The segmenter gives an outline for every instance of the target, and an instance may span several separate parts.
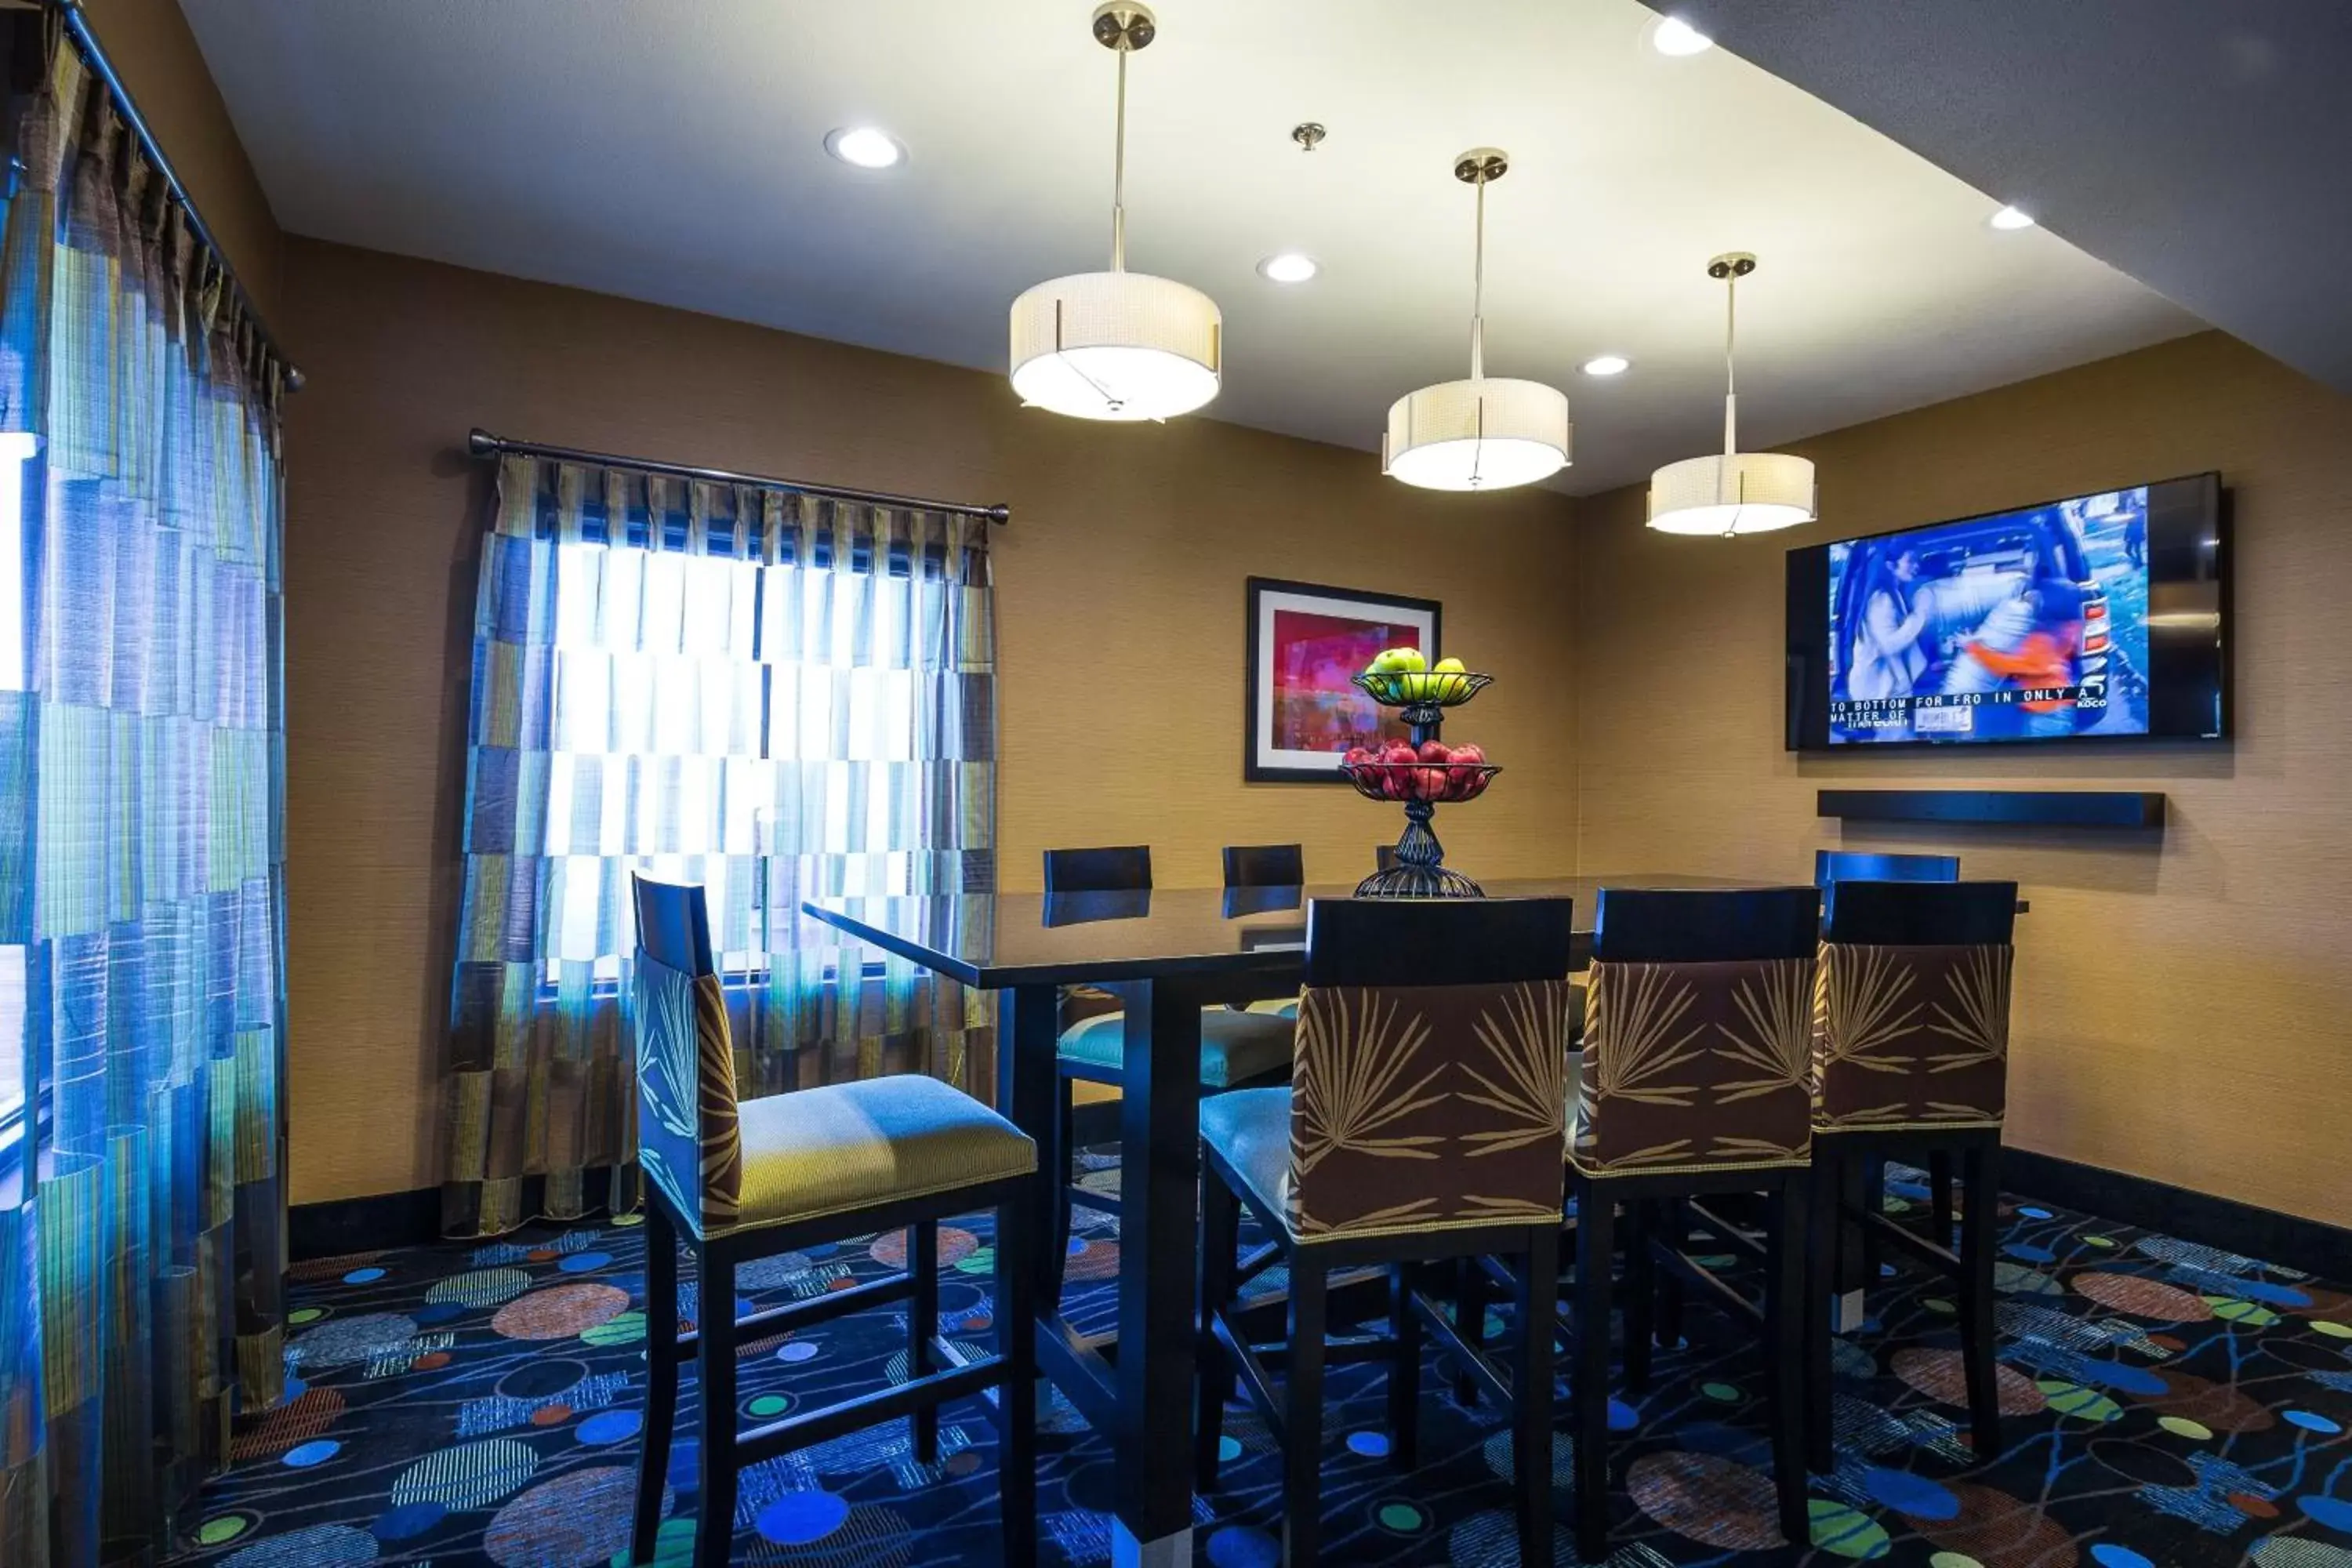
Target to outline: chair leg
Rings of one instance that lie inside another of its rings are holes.
[[[1807,1309],[1805,1246],[1807,1181],[1805,1172],[1784,1173],[1771,1196],[1771,1209],[1767,1236],[1766,1330],[1770,1357],[1770,1440],[1781,1530],[1790,1543],[1801,1551],[1811,1547],[1806,1459],[1805,1352]]]
[[[1194,1426],[1196,1488],[1203,1493],[1214,1490],[1218,1481],[1225,1406],[1234,1389],[1234,1373],[1213,1331],[1218,1311],[1233,1300],[1238,1247],[1239,1199],[1205,1159],[1201,1169],[1201,1250],[1197,1286],[1199,1305]]]
[[[909,1226],[908,1261],[913,1290],[908,1312],[909,1382],[931,1372],[929,1341],[937,1333],[939,1282],[938,1228],[936,1220],[925,1220]],[[913,1456],[917,1463],[927,1465],[937,1463],[939,1418],[938,1405],[926,1405],[911,1417]]]
[[[642,1427],[630,1558],[632,1565],[650,1563],[654,1556],[675,1421],[679,1372],[677,1352],[677,1243],[674,1229],[658,1202],[648,1200],[645,1206],[644,1237],[646,1285],[646,1296],[647,1392]]]
[[[1006,1568],[1030,1568],[1036,1557],[1036,1325],[1034,1207],[1025,1194],[998,1206],[992,1313],[1004,1380],[995,1394],[1003,1556]]]
[[[1608,1555],[1609,1521],[1607,1412],[1614,1219],[1612,1200],[1594,1182],[1577,1182],[1579,1205],[1575,1290],[1576,1352],[1572,1392],[1577,1551],[1581,1561],[1597,1563]]]
[[[1961,1209],[1959,1297],[1962,1351],[1970,1415],[1972,1446],[1979,1463],[1990,1463],[2000,1453],[1993,1277],[1998,1205],[1998,1144],[1988,1143],[1968,1151],[1965,1156],[1966,1190]]]
[[[1559,1231],[1548,1225],[1533,1230],[1517,1284],[1517,1361],[1513,1378],[1514,1447],[1521,1564],[1543,1564],[1554,1561],[1552,1501],[1555,1313],[1557,1305]]]
[[[1842,1227],[1840,1160],[1826,1140],[1815,1138],[1812,1166],[1807,1176],[1809,1197],[1806,1233],[1807,1285],[1799,1310],[1804,1325],[1806,1386],[1806,1443],[1809,1469],[1825,1475],[1834,1468],[1833,1379],[1832,1368],[1832,1318],[1835,1309],[1837,1248]]]
[[[1622,1229],[1625,1254],[1625,1283],[1622,1306],[1624,1331],[1623,1368],[1624,1384],[1630,1394],[1646,1392],[1651,1381],[1652,1352],[1655,1331],[1654,1305],[1657,1272],[1651,1245],[1651,1226],[1658,1205],[1649,1200],[1627,1203]]]
[[[1654,1343],[1666,1349],[1679,1348],[1684,1342],[1685,1287],[1681,1276],[1670,1268],[1657,1271],[1654,1283]],[[1686,1250],[1691,1222],[1682,1200],[1667,1200],[1660,1205],[1659,1240],[1673,1250]]]
[[[724,1568],[729,1562],[735,1511],[737,1472],[736,1384],[737,1377],[733,1261],[721,1247],[705,1247],[700,1257],[699,1309],[698,1315],[698,1448],[700,1513],[695,1549],[696,1568]]]
[[[1288,1378],[1283,1392],[1284,1524],[1282,1563],[1288,1568],[1313,1568],[1319,1554],[1322,1386],[1326,1351],[1326,1269],[1299,1252],[1292,1254],[1288,1321]]]
[[[1456,1260],[1454,1300],[1454,1325],[1459,1335],[1473,1348],[1483,1347],[1486,1315],[1486,1280],[1479,1258],[1466,1258]],[[1475,1409],[1478,1397],[1478,1384],[1466,1366],[1456,1371],[1453,1392],[1455,1402],[1465,1409]]]
[[[1841,1188],[1841,1201],[1853,1197],[1865,1215],[1884,1214],[1885,1204],[1885,1159],[1873,1155],[1859,1163],[1859,1194],[1850,1194]],[[1860,1226],[1862,1289],[1875,1287],[1880,1278],[1881,1253],[1874,1231],[1868,1226]],[[1840,1219],[1842,1228],[1852,1230],[1851,1222]]]
[[[1417,1468],[1417,1434],[1421,1381],[1422,1342],[1419,1319],[1412,1305],[1412,1265],[1398,1263],[1391,1266],[1390,1283],[1391,1333],[1395,1342],[1395,1358],[1388,1372],[1387,1400],[1391,1460],[1393,1467],[1408,1473]]]
[[[1932,1238],[1938,1247],[1950,1247],[1954,1243],[1955,1207],[1953,1188],[1954,1175],[1953,1162],[1949,1152],[1935,1152],[1929,1155],[1928,1183],[1930,1191],[1933,1234]]]
[[[1053,1233],[1040,1240],[1049,1250],[1046,1270],[1048,1282],[1042,1292],[1041,1308],[1046,1311],[1059,1311],[1062,1298],[1072,1222],[1071,1187],[1074,1182],[1076,1097],[1072,1079],[1057,1074],[1055,1083],[1057,1100],[1051,1149],[1040,1149],[1040,1178],[1052,1183],[1054,1224]]]

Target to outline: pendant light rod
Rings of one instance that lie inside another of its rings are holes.
[[[1707,275],[1727,283],[1726,345],[1727,389],[1724,427],[1724,449],[1727,458],[1737,455],[1736,372],[1736,293],[1738,279],[1755,271],[1758,258],[1751,253],[1727,253],[1710,260]]]
[[[1125,119],[1129,50],[1118,49],[1114,183],[1114,201],[1112,221],[1111,270],[1125,271],[1126,241],[1123,195],[1124,185]]]
[[[1454,170],[1458,180],[1473,184],[1475,191],[1474,241],[1474,304],[1471,329],[1471,381],[1483,381],[1483,283],[1485,191],[1488,184],[1502,177],[1508,170],[1507,155],[1497,148],[1476,148],[1459,156]]]
[[[1474,306],[1471,336],[1471,380],[1483,380],[1483,233],[1486,182],[1481,178],[1476,184],[1474,253]]]
[[[1092,21],[1093,37],[1118,56],[1111,258],[1111,272],[1125,272],[1126,242],[1124,201],[1125,132],[1129,55],[1148,46],[1156,35],[1156,19],[1148,8],[1130,0],[1108,0],[1096,9]]]

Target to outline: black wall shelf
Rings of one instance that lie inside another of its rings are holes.
[[[2166,815],[2166,796],[2159,792],[1952,790],[1822,790],[1819,792],[1818,815],[1849,820],[2022,826],[2056,826],[2140,829],[2162,827]]]

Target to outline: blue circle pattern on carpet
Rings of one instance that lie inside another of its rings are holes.
[[[820,1541],[839,1530],[849,1515],[850,1506],[846,1500],[834,1493],[818,1490],[787,1492],[759,1510],[755,1527],[761,1537],[782,1545],[799,1545]]]
[[[1646,1392],[1611,1399],[1612,1539],[1622,1568],[1747,1568],[1863,1560],[1915,1568],[2352,1568],[2352,1290],[2219,1250],[2034,1204],[2003,1213],[2003,1454],[1979,1461],[1954,1393],[1897,1355],[1956,1343],[1949,1288],[1907,1269],[1872,1289],[1866,1331],[1836,1342],[1838,1464],[1811,1479],[1812,1539],[1800,1553],[1782,1550],[1772,1511],[1764,1369],[1749,1331],[1694,1298],[1682,1346],[1658,1352]],[[643,1226],[604,1223],[381,1255],[307,1269],[289,1305],[310,1310],[289,1342],[289,1397],[307,1400],[299,1426],[240,1420],[237,1466],[209,1488],[199,1517],[250,1516],[252,1524],[181,1561],[211,1568],[318,1568],[377,1561],[557,1567],[624,1562],[645,1389],[644,1336],[605,1325],[564,1341],[509,1339],[489,1326],[500,1304],[556,1285],[606,1287],[629,1296],[629,1323],[644,1324]],[[995,1563],[995,1439],[985,1403],[943,1409],[938,1464],[917,1460],[901,1421],[751,1468],[741,1479],[733,1560],[786,1568],[943,1568]],[[1487,1400],[1465,1410],[1433,1350],[1424,1368],[1414,1473],[1392,1466],[1380,1369],[1336,1365],[1326,1377],[1325,1561],[1370,1568],[1509,1568],[1517,1560],[1505,1414]],[[883,1386],[904,1351],[903,1317],[886,1309],[836,1321],[810,1335],[750,1338],[739,1366],[740,1401],[754,1423]],[[1044,1409],[1039,1460],[1040,1561],[1049,1568],[1107,1565],[1117,1473],[1110,1451],[1058,1397]],[[1196,1501],[1195,1556],[1213,1568],[1272,1568],[1280,1556],[1279,1452],[1255,1413],[1237,1404],[1228,1410],[1218,1491]],[[738,1281],[751,1308],[768,1308],[878,1279],[886,1270],[865,1241],[806,1247]],[[669,1457],[657,1561],[685,1563],[697,1524],[696,1378],[687,1368]],[[2148,1299],[2215,1309],[2206,1321],[2159,1321],[2104,1306],[2072,1282],[2089,1272],[2132,1275],[2170,1289]],[[949,1268],[940,1276],[940,1319],[953,1336],[988,1343],[989,1275]],[[1110,1282],[1073,1279],[1065,1306],[1082,1334],[1115,1326]],[[1117,1218],[1079,1210],[1073,1255],[1118,1242]],[[1556,1424],[1555,1485],[1571,1474],[1566,1403]],[[1925,1186],[1898,1171],[1889,1186],[1925,1221]],[[1570,1498],[1559,1490],[1557,1563],[1572,1564]],[[1659,1476],[1703,1478],[1704,1492],[1660,1487]],[[1505,1352],[1515,1326],[1492,1313],[1486,1326]],[[985,1215],[956,1222],[990,1247]]]
[[[636,1436],[642,1425],[642,1412],[635,1409],[614,1409],[597,1413],[581,1422],[576,1432],[578,1442],[592,1446],[605,1446],[627,1441]]]

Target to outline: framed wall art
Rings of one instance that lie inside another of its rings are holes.
[[[1247,580],[1245,782],[1345,783],[1336,766],[1349,747],[1405,735],[1405,729],[1350,682],[1382,649],[1402,646],[1417,647],[1433,664],[1440,658],[1441,605],[1438,601],[1254,576]]]

